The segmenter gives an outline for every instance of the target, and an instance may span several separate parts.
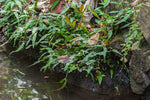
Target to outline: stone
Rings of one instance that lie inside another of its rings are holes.
[[[113,1],[114,2],[121,3],[122,1],[122,5],[119,5],[111,3],[107,6],[105,10],[106,12],[115,11],[119,11],[124,8],[129,6],[131,2],[132,3],[134,0],[109,0],[112,2]]]
[[[146,45],[149,45],[145,42],[140,44],[139,43],[135,43],[132,47],[132,54],[131,59],[129,65],[130,65],[129,69],[130,83],[132,91],[137,94],[142,94],[144,91],[146,87],[150,85],[150,80],[149,76],[150,77],[148,73],[150,70],[150,51],[149,46]],[[141,48],[140,46],[141,44]]]
[[[149,25],[150,19],[150,15],[149,17],[150,13],[150,5],[142,4],[139,12],[137,16],[138,17],[139,25],[141,29],[141,31],[144,37],[150,46],[150,23]]]
[[[143,35],[143,37],[144,37],[142,41],[139,42],[141,43],[136,43],[133,45],[131,51],[132,49],[132,54],[131,59],[129,65],[130,65],[129,70],[130,82],[132,91],[137,94],[142,94],[146,88],[150,85],[150,23],[149,25],[150,19],[150,5],[142,4],[140,9],[137,15],[138,23],[141,29],[141,31]]]

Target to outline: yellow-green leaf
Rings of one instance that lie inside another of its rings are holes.
[[[82,4],[79,9],[80,12],[82,12],[84,8],[84,5]]]
[[[76,24],[77,20],[75,20],[72,25],[73,27],[74,28]]]
[[[93,15],[99,19],[102,19],[96,14],[98,13],[96,13],[92,11],[91,11]]]
[[[74,10],[80,14],[81,14],[83,13],[76,9]]]
[[[64,15],[68,24],[71,26],[72,26],[72,23],[71,23],[69,18],[65,15]]]

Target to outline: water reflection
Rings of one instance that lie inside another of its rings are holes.
[[[131,94],[119,96],[115,96],[111,94],[107,95],[100,93],[93,93],[92,91],[88,91],[81,88],[79,88],[69,85],[64,90],[58,91],[54,91],[57,89],[62,85],[56,81],[57,79],[55,78],[58,78],[57,75],[53,75],[57,77],[53,77],[50,75],[46,75],[36,70],[38,69],[34,68],[29,68],[25,67],[29,64],[23,62],[19,62],[11,59],[11,61],[6,55],[6,54],[1,53],[0,56],[0,100],[138,100],[138,96]]]

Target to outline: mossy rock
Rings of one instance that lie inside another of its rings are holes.
[[[138,17],[139,25],[140,25],[141,31],[144,37],[148,43],[150,47],[150,23],[149,25],[150,19],[150,5],[142,4],[139,12],[137,16]]]
[[[149,46],[146,45],[149,45],[145,42],[141,44],[139,44],[138,42],[136,43],[132,46],[132,56],[130,62],[129,72],[130,76],[130,81],[131,87],[133,92],[137,94],[141,94],[143,93],[145,88],[149,85],[150,85],[150,74],[148,74],[150,70],[150,50]]]

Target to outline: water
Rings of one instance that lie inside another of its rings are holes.
[[[62,85],[57,82],[61,79],[59,77],[60,75],[59,74],[51,73],[52,74],[48,73],[45,74],[40,72],[38,68],[38,66],[33,66],[35,67],[29,68],[28,65],[32,62],[28,62],[30,61],[28,58],[24,57],[8,57],[7,53],[0,52],[0,100],[139,100],[139,96],[135,95],[131,93],[124,93],[124,95],[116,95],[108,94],[108,95],[101,93],[95,93],[91,91],[84,90],[84,89],[69,85],[64,89],[59,91],[57,91],[61,86]]]

